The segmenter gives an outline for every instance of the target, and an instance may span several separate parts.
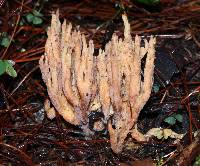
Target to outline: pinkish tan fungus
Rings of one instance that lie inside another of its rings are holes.
[[[133,40],[130,31],[130,25],[126,16],[122,16],[124,23],[124,39],[120,38],[114,33],[110,42],[105,45],[105,50],[99,50],[99,56],[93,56],[94,52],[94,45],[92,39],[87,44],[85,35],[76,30],[72,30],[72,24],[66,24],[66,20],[61,26],[59,19],[59,12],[52,15],[51,27],[48,30],[48,38],[45,47],[45,55],[42,56],[39,62],[43,79],[46,85],[50,100],[58,113],[68,122],[72,124],[81,126],[87,134],[91,132],[89,128],[89,116],[92,111],[99,110],[103,113],[104,119],[100,122],[96,122],[95,125],[96,130],[101,129],[104,122],[108,125],[108,129],[110,136],[111,147],[115,153],[121,153],[125,139],[129,133],[137,140],[141,141],[145,141],[145,136],[138,132],[135,126],[140,112],[150,96],[153,83],[154,64],[156,39],[151,36],[149,41],[144,40],[144,47],[141,46],[141,38],[137,34]],[[143,79],[141,77],[141,59],[146,56]],[[54,109],[50,108],[47,101],[48,109],[48,115],[51,119],[55,116]]]

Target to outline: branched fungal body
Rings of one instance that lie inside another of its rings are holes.
[[[85,35],[76,30],[72,30],[72,25],[65,22],[61,25],[58,12],[52,15],[51,27],[48,30],[48,38],[45,47],[45,53],[39,61],[43,79],[46,84],[49,97],[56,111],[68,122],[72,124],[81,126],[86,134],[90,133],[89,124],[89,116],[92,111],[99,110],[103,113],[104,118],[101,122],[107,124],[110,137],[111,146],[114,152],[118,153],[122,151],[124,141],[129,133],[137,140],[145,140],[144,136],[138,132],[135,126],[140,112],[150,96],[153,83],[154,64],[155,54],[155,38],[151,37],[149,41],[144,40],[144,47],[141,46],[141,38],[137,35],[133,40],[130,31],[130,25],[126,16],[122,16],[124,23],[124,39],[120,38],[115,34],[113,34],[111,41],[107,43],[104,50],[99,50],[99,56],[93,56],[94,52],[94,47],[92,39],[87,44]],[[143,78],[141,78],[141,59],[145,57],[145,62]],[[102,129],[101,123],[97,121],[95,129]],[[51,114],[55,115],[51,109],[49,117],[53,118]]]

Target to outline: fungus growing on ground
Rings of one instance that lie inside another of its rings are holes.
[[[45,53],[39,61],[42,77],[46,85],[49,96],[54,108],[50,108],[48,101],[47,104],[49,109],[48,114],[51,119],[55,116],[54,109],[68,122],[74,125],[79,125],[87,135],[91,133],[89,126],[89,117],[90,113],[96,110],[102,112],[105,117],[100,121],[96,122],[95,126],[96,130],[102,130],[102,123],[107,125],[110,137],[111,147],[115,153],[121,152],[123,147],[124,141],[129,133],[137,140],[145,140],[145,136],[138,132],[135,126],[140,112],[150,96],[153,83],[154,64],[156,39],[151,36],[149,41],[144,40],[144,47],[141,46],[141,38],[137,34],[133,40],[130,31],[130,25],[126,16],[122,16],[124,23],[124,39],[120,38],[115,34],[113,34],[111,41],[107,43],[104,50],[99,50],[98,56],[93,56],[94,52],[94,45],[92,40],[87,43],[85,35],[76,30],[72,30],[72,25],[65,22],[61,25],[58,12],[52,15],[51,25],[47,32],[48,36],[45,47]],[[145,61],[144,70],[142,70],[141,61],[144,57]],[[140,74],[144,71],[142,76]]]

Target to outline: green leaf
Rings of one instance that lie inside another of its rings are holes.
[[[19,26],[23,26],[25,22],[23,18],[22,17],[19,23]]]
[[[36,16],[34,16],[33,20],[33,24],[36,25],[42,24],[43,20],[40,18]]]
[[[181,114],[177,114],[173,117],[175,117],[177,121],[182,122],[183,122],[183,116]]]
[[[11,63],[8,62],[6,69],[7,74],[11,76],[12,77],[17,77],[17,73],[13,67]]]
[[[200,164],[200,156],[199,154],[196,158],[194,163],[193,166],[199,166]]]
[[[26,18],[29,23],[31,23],[33,21],[34,17],[34,15],[30,13],[26,15]]]
[[[0,60],[0,75],[4,74],[6,71],[6,62],[5,64],[4,60]]]
[[[160,85],[156,84],[154,84],[153,87],[153,92],[157,93],[159,91],[160,87]]]
[[[5,38],[2,38],[0,45],[1,43],[1,46],[8,47],[10,43],[10,39],[7,37],[3,37]]]
[[[164,121],[165,122],[171,125],[174,125],[176,122],[176,118],[172,116],[165,118]]]
[[[1,75],[6,72],[7,74],[13,77],[16,77],[17,75],[17,74],[14,68],[13,69],[13,64],[14,64],[12,60],[0,60],[0,75]]]
[[[23,26],[24,24],[25,23],[21,20],[19,23],[19,26]]]

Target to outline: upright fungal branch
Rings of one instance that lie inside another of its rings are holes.
[[[68,122],[72,124],[81,126],[85,133],[88,134],[92,131],[89,127],[89,116],[92,111],[101,111],[105,118],[95,124],[107,124],[110,137],[111,146],[114,152],[118,153],[122,150],[124,141],[129,133],[137,140],[145,140],[145,136],[138,132],[135,126],[140,112],[150,96],[153,83],[154,64],[155,54],[155,38],[151,37],[149,41],[144,40],[144,47],[141,46],[141,38],[137,35],[133,40],[130,33],[130,25],[125,15],[122,16],[125,26],[124,35],[124,39],[119,38],[115,33],[110,42],[105,45],[105,50],[99,50],[99,56],[93,56],[94,50],[93,41],[86,42],[86,37],[78,31],[72,29],[72,25],[65,22],[61,25],[59,18],[59,12],[52,15],[51,27],[48,30],[48,38],[45,47],[45,53],[39,61],[43,79],[46,84],[48,93],[51,101],[56,111]],[[145,64],[143,77],[141,77],[142,70],[141,63],[141,58],[145,59]],[[55,114],[50,108],[49,117],[53,118]],[[96,125],[95,129],[102,129],[100,125]]]

